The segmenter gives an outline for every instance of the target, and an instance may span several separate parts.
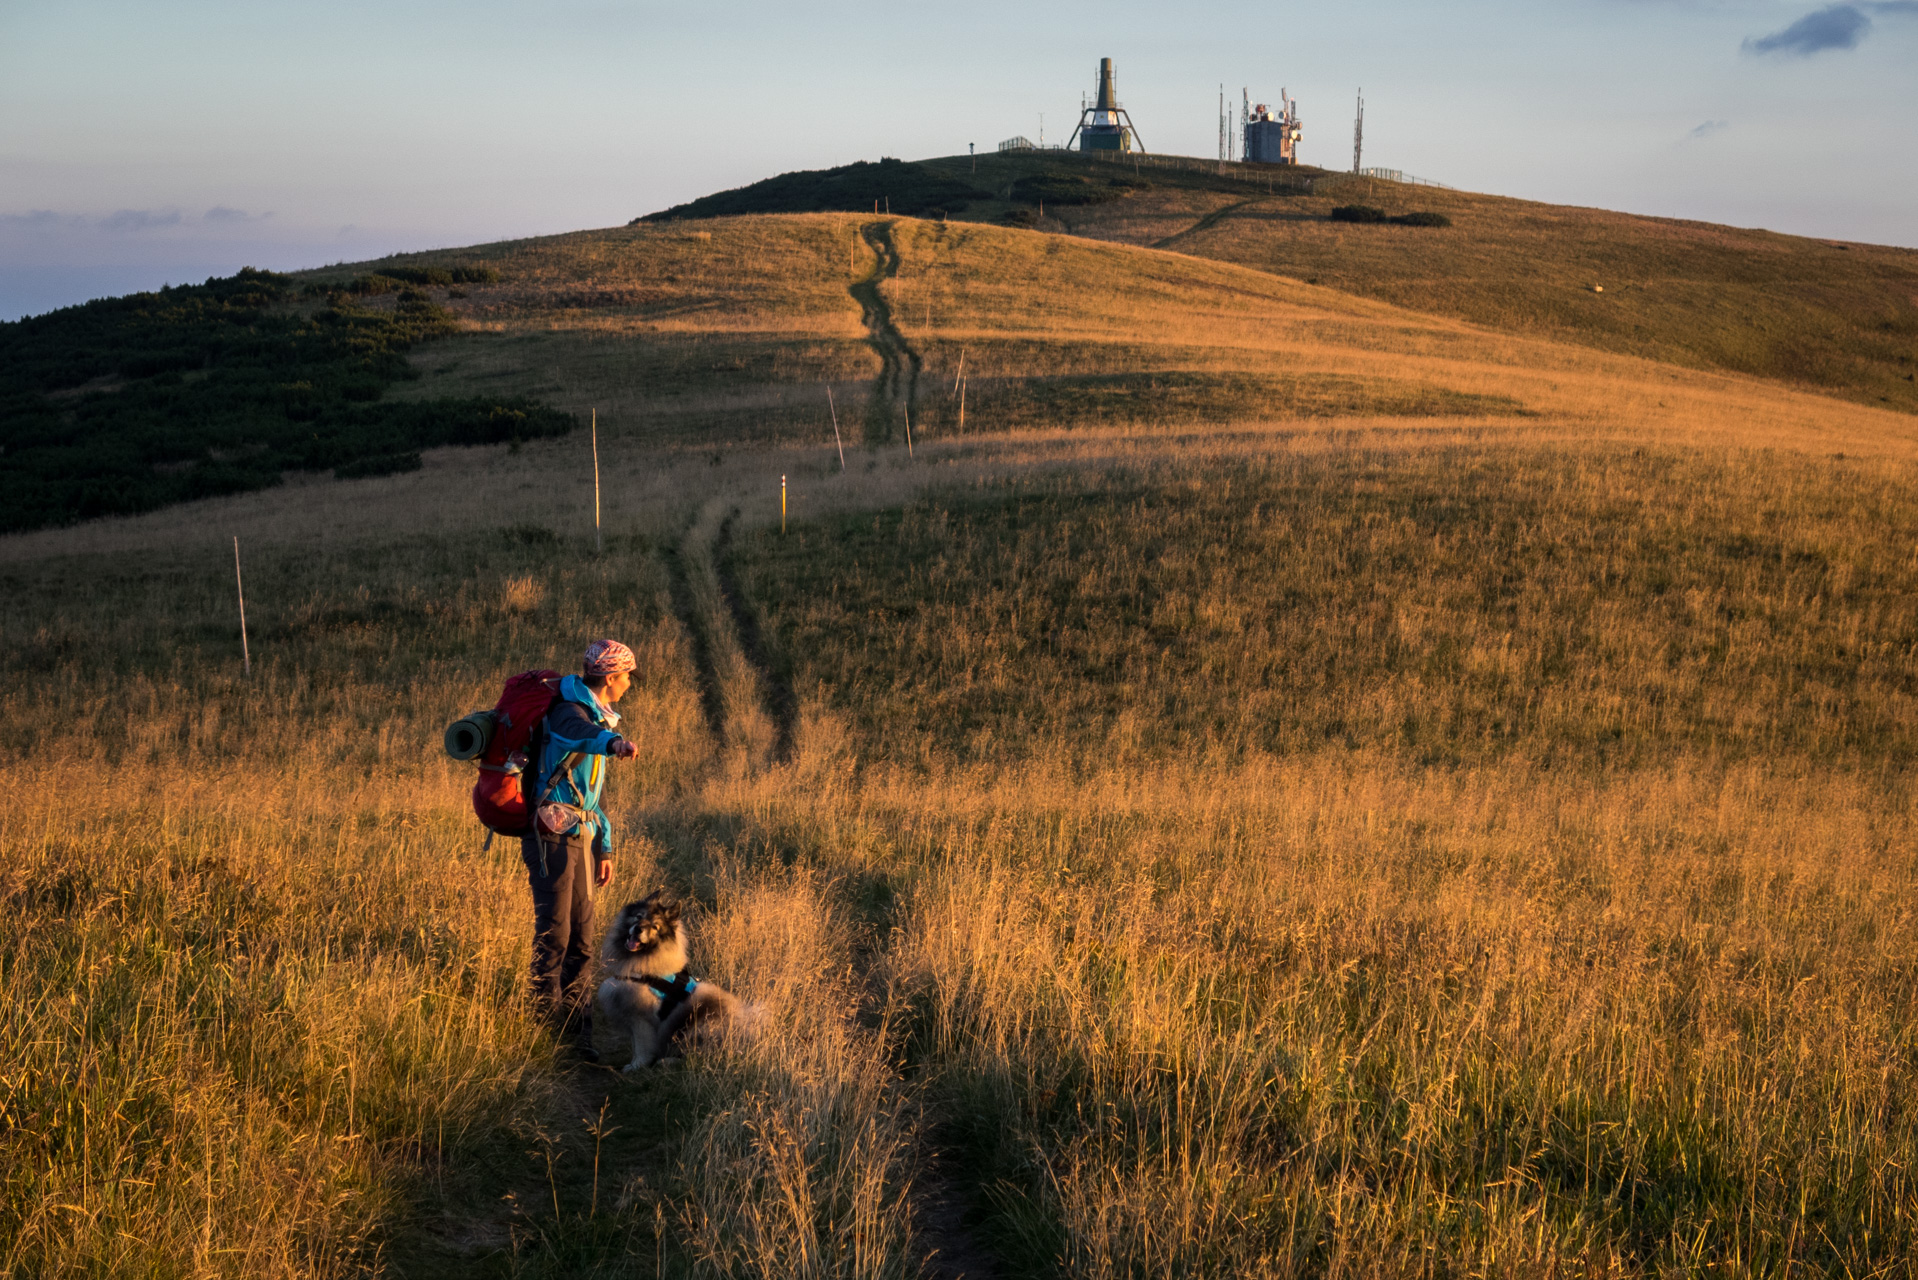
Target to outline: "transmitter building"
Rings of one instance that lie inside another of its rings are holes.
[[[1246,118],[1242,156],[1245,161],[1289,165],[1298,164],[1296,145],[1303,137],[1295,100],[1288,98],[1282,89],[1280,105],[1276,115],[1267,104],[1261,103],[1251,108]]]

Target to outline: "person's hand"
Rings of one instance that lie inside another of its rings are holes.
[[[596,868],[596,887],[603,888],[611,883],[613,876],[613,861],[610,856],[598,861]]]
[[[622,738],[614,742],[611,754],[616,758],[625,759],[636,757],[639,753],[638,747],[630,741]]]

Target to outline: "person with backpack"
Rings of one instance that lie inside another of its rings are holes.
[[[549,709],[532,732],[527,751],[531,788],[526,792],[529,826],[521,841],[532,893],[535,922],[531,970],[533,997],[558,1034],[570,1032],[580,1056],[596,1062],[591,1040],[590,983],[580,981],[593,956],[593,892],[612,881],[614,840],[611,823],[600,806],[607,757],[627,759],[638,755],[638,747],[616,731],[621,717],[612,709],[629,687],[637,659],[619,640],[601,639],[586,648],[582,675],[562,678]]]

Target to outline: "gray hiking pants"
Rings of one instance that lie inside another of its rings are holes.
[[[583,1035],[590,1027],[591,963],[595,947],[593,885],[596,861],[590,836],[577,833],[566,837],[544,837],[544,864],[539,840],[530,835],[522,838],[522,856],[527,868],[534,909],[534,933],[531,964],[531,989],[537,1007],[557,1032],[570,1028]]]

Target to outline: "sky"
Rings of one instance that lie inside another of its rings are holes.
[[[1107,0],[1103,3],[694,4],[628,0],[0,0],[0,320],[253,266],[286,270],[416,250],[599,227],[780,172],[890,156],[907,159],[989,149],[1014,134],[1063,142],[1104,55],[1116,59],[1120,96],[1150,151],[1215,156],[1219,89],[1269,102],[1284,88],[1300,103],[1305,163],[1350,168],[1355,94],[1365,92],[1365,161],[1479,192],[1918,247],[1918,0],[1460,0],[1354,0],[1333,6]]]

